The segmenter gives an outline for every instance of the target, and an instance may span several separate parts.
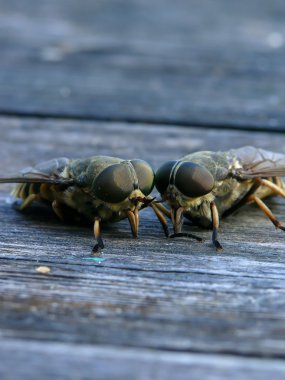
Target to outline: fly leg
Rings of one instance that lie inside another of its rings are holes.
[[[186,233],[178,232],[170,235],[166,219],[164,218],[163,214],[170,218],[171,218],[171,213],[163,206],[157,203],[149,205],[153,208],[153,209],[162,226],[163,229],[166,237],[172,238],[177,237],[186,237],[193,238],[199,241],[203,240],[199,237],[195,235],[190,233]],[[182,218],[181,214],[179,218]]]
[[[284,185],[280,177],[273,177],[273,180],[276,185],[280,188],[282,189],[284,186]]]
[[[171,208],[171,219],[174,229],[174,234],[176,234],[181,233],[183,222],[183,208],[181,207],[177,209]]]
[[[189,238],[194,239],[199,242],[203,242],[203,239],[200,237],[190,233],[178,232],[180,233],[176,233],[169,235],[169,238],[184,237],[185,237]]]
[[[100,223],[101,219],[98,217],[95,218],[94,227],[94,235],[96,242],[92,250],[92,254],[95,255],[99,250],[104,248],[104,244],[101,236]]]
[[[22,211],[28,207],[33,201],[38,200],[39,200],[39,195],[37,194],[30,194],[21,202],[14,202],[13,207],[18,211]]]
[[[160,210],[164,215],[170,219],[171,219],[171,212],[166,208],[164,206],[157,202],[154,202],[156,208]]]
[[[130,211],[127,211],[127,216],[130,224],[133,237],[136,238],[138,237],[138,225],[139,219],[138,214],[138,210],[136,207],[134,212]]]
[[[183,223],[183,208],[181,207],[176,210],[172,208],[171,211],[171,218],[174,229],[174,234],[173,234],[169,236],[170,238],[181,237],[186,237],[194,239],[200,242],[202,242],[202,238],[190,233],[185,233],[181,232],[182,227]]]
[[[68,206],[55,199],[51,202],[51,204],[52,208],[59,220],[65,223],[71,224],[76,223],[85,224],[87,221],[80,213]],[[89,225],[89,220],[88,223]]]
[[[219,222],[219,216],[217,208],[214,202],[211,202],[210,206],[211,206],[212,217],[213,229],[212,237],[212,241],[217,251],[222,250],[223,248],[217,239],[218,234]]]
[[[277,218],[275,217],[271,211],[260,198],[259,199],[256,195],[252,194],[247,198],[249,202],[252,201],[254,201],[258,206],[266,215],[269,218],[276,228],[278,228],[284,231],[285,231],[285,228]]]
[[[150,206],[154,211],[159,221],[160,222],[166,237],[169,237],[169,232],[167,222],[162,213],[163,212],[165,212],[160,208],[162,207],[168,213],[170,218],[170,214],[163,206],[156,204],[150,204]],[[159,206],[161,207],[158,207]]]
[[[52,203],[52,208],[55,213],[60,220],[63,221],[65,220],[63,213],[63,211],[60,203],[56,200],[55,199]]]
[[[256,178],[253,185],[245,197],[241,199],[241,201],[236,204],[232,207],[226,211],[224,212],[223,217],[225,217],[229,215],[245,204],[249,202],[250,195],[253,194],[262,186],[269,188],[274,194],[279,195],[285,198],[284,184],[283,184],[282,180],[278,177],[267,177],[270,179],[266,179]]]
[[[138,213],[139,211],[137,207],[136,207],[134,211],[134,218],[137,232],[138,235],[139,223],[139,217]]]
[[[264,179],[256,179],[256,181],[260,186],[264,186],[269,188],[272,192],[285,198],[285,191],[282,187],[283,184],[280,178],[276,177],[276,184],[268,180]]]

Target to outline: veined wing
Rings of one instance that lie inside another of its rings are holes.
[[[43,183],[54,184],[71,185],[75,183],[74,179],[70,178],[65,178],[61,176],[64,169],[68,164],[70,160],[62,157],[62,158],[53,159],[39,164],[34,167],[29,167],[24,169],[19,173],[13,176],[5,177],[0,178],[0,183]]]
[[[285,176],[285,154],[276,153],[262,149],[257,148],[248,146],[237,149],[233,149],[229,151],[230,158],[236,163],[232,171],[232,175],[240,179],[247,179],[259,177]]]

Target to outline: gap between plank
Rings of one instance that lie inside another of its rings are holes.
[[[285,126],[274,127],[270,127],[259,125],[255,125],[247,126],[239,124],[229,123],[203,122],[194,120],[184,121],[170,118],[157,120],[158,119],[146,118],[121,117],[99,116],[94,116],[78,114],[73,115],[71,114],[67,114],[49,113],[47,114],[39,112],[25,112],[21,111],[17,112],[7,111],[0,110],[0,117],[18,117],[27,118],[50,119],[66,120],[85,121],[112,122],[132,124],[158,125],[161,126],[175,126],[189,128],[197,127],[201,128],[227,130],[253,131],[256,132],[285,133]]]

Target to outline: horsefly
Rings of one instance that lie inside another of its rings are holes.
[[[156,172],[156,186],[162,197],[162,200],[167,202],[170,207],[170,212],[161,205],[159,209],[171,218],[174,234],[170,237],[186,236],[202,240],[194,235],[182,232],[183,216],[193,223],[207,228],[212,228],[212,241],[217,251],[223,248],[217,239],[220,217],[228,215],[246,203],[256,203],[276,227],[285,231],[285,227],[276,218],[265,204],[262,199],[271,195],[279,195],[285,198],[284,184],[280,177],[285,174],[285,155],[247,146],[242,148],[221,152],[203,151],[190,154],[176,161],[169,161],[163,164]]]
[[[152,203],[153,199],[149,196],[154,186],[154,172],[152,168],[147,162],[138,159],[128,160],[105,156],[95,156],[89,158],[77,159],[57,158],[23,170],[20,174],[12,177],[0,178],[0,183],[18,183],[12,193],[16,198],[20,198],[20,204],[16,203],[16,208],[21,211],[25,209],[34,201],[41,201],[49,204],[60,220],[80,220],[82,217],[94,223],[94,232],[96,243],[92,252],[95,253],[104,246],[100,230],[101,222],[116,222],[127,217],[129,221],[133,237],[137,237],[139,224],[139,210],[150,205],[157,212],[157,207]],[[167,227],[163,224],[165,232]]]

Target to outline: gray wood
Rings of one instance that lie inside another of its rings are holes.
[[[284,5],[282,0],[248,0],[246,4],[221,0],[216,1],[206,0],[201,3],[194,0],[164,1],[139,1],[113,0],[101,2],[85,1],[84,5],[74,0],[48,1],[44,5],[30,1],[20,2],[15,1],[0,1],[1,7],[0,112],[8,114],[52,115],[62,117],[94,118],[192,125],[241,128],[284,130],[285,121],[284,112]]]
[[[186,378],[187,370],[192,370],[197,379],[209,371],[209,378],[242,378],[246,372],[252,378],[265,378],[269,374],[281,379],[284,374],[285,338],[284,233],[276,230],[255,206],[246,207],[222,222],[220,239],[224,246],[224,253],[217,254],[210,245],[210,231],[194,228],[194,232],[205,238],[203,245],[186,239],[166,240],[151,210],[140,212],[140,239],[132,239],[128,223],[124,221],[105,227],[103,231],[106,247],[99,258],[91,258],[89,254],[93,244],[92,228],[61,224],[47,208],[35,205],[22,214],[15,211],[5,201],[12,186],[6,184],[0,187],[0,283],[0,316],[1,356],[4,360],[0,367],[1,378],[30,378],[33,367],[45,378],[58,371],[64,375],[64,369],[69,367],[69,375],[80,373],[86,375],[96,367],[100,377],[122,379],[131,374],[135,377],[141,367],[145,368],[140,379],[149,378],[149,373],[154,373],[157,379]],[[196,150],[211,149],[227,149],[251,143],[257,146],[284,153],[283,135],[275,134],[268,139],[269,134],[205,129],[202,134],[198,129],[136,124],[64,121],[52,119],[24,119],[0,117],[0,150],[1,174],[14,173],[25,166],[57,156],[86,156],[94,154],[107,154],[127,158],[140,157],[146,159],[156,167],[166,160],[179,157]],[[284,221],[285,201],[280,198],[272,198],[268,203],[278,218]],[[50,274],[44,275],[35,271],[41,264],[51,268]],[[13,368],[9,365],[12,354],[18,365]]]
[[[105,346],[75,345],[74,344],[54,343],[25,342],[12,340],[1,345],[0,350],[1,355],[0,370],[1,379],[12,380],[19,378],[34,380],[56,378],[61,380],[68,379],[78,379],[119,380],[132,379],[137,380],[160,379],[169,380],[174,378],[178,380],[186,380],[190,378],[196,380],[203,378],[211,380],[226,379],[242,380],[246,378],[265,380],[272,376],[277,380],[284,380],[284,361],[253,358],[238,358],[233,356],[217,355],[207,355],[191,353],[182,353],[158,351],[143,349],[116,348]],[[15,362],[20,363],[28,362],[30,366],[15,366]],[[10,367],[10,373],[6,371],[3,363]]]
[[[61,224],[48,208],[36,204],[21,215],[12,209],[7,198],[12,185],[4,184],[0,186],[0,358],[0,379],[163,379],[283,379],[285,374],[284,232],[276,230],[255,206],[246,207],[221,222],[220,240],[224,247],[223,253],[217,254],[212,248],[209,231],[193,228],[194,232],[206,240],[202,245],[186,239],[166,240],[152,211],[148,209],[140,213],[140,238],[132,239],[127,221],[103,227],[103,236],[106,246],[100,257],[89,257],[94,242],[92,228]],[[282,0],[250,0],[245,3],[222,0],[188,1],[113,0],[99,1],[52,0],[44,2],[0,1],[0,46],[1,50],[0,71],[0,175],[14,174],[19,169],[57,156],[78,157],[100,154],[147,159],[156,169],[162,162],[202,149],[224,150],[248,144],[285,153],[282,133],[268,135],[268,131],[284,131],[284,5]],[[268,200],[268,204],[279,219],[285,221],[285,201],[279,197]],[[48,266],[51,271],[46,275],[36,272],[38,266]],[[262,130],[266,133],[251,133],[245,129]],[[22,117],[2,117],[15,114]]]

